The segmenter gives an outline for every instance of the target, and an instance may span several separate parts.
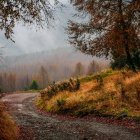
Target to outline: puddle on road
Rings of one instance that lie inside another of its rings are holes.
[[[23,104],[16,104],[19,108],[23,108]]]
[[[17,106],[19,111],[21,111],[23,109],[23,105],[21,104],[16,104],[16,106]]]
[[[20,113],[31,116],[37,118],[39,117],[39,115],[33,112],[28,110],[25,108],[24,109],[24,104],[14,104],[14,105]]]
[[[18,104],[20,103],[16,104],[18,103],[14,104],[11,105],[19,111],[22,111],[23,109],[23,104]]]

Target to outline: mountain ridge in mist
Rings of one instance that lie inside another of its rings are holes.
[[[74,51],[76,50],[69,48],[71,47],[65,48],[67,47],[60,47],[62,48],[53,49],[55,50],[44,51],[33,53],[27,54],[23,54],[19,56],[7,56],[4,58],[4,62],[5,64],[11,66],[9,65],[14,65],[15,63],[18,64],[34,64],[44,62],[44,60],[47,61],[54,61],[52,60],[63,61],[69,60],[78,61],[86,61],[90,60],[89,61],[93,59],[97,59],[97,58],[85,55],[77,51]]]
[[[99,59],[95,57],[92,57],[88,55],[82,54],[81,52],[77,51],[70,47],[61,47],[53,50],[39,52],[27,54],[23,54],[19,56],[6,56],[0,66],[0,70],[3,70],[8,71],[14,69],[16,68],[14,67],[26,67],[24,66],[32,67],[36,67],[36,68],[41,66],[42,65],[59,65],[64,67],[65,66],[74,67],[75,64],[79,62],[83,63],[86,67],[92,60],[99,61],[103,62],[101,63],[106,63],[108,62],[104,59]]]

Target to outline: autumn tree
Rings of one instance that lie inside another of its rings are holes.
[[[16,87],[16,75],[14,73],[10,73],[8,77],[8,85],[7,89],[9,86],[9,91],[15,91]]]
[[[30,89],[33,90],[38,90],[39,88],[38,84],[36,80],[33,80],[30,86]]]
[[[0,30],[3,30],[7,38],[11,38],[11,36],[13,33],[13,29],[15,26],[16,22],[22,22],[29,25],[34,24],[38,25],[41,27],[45,24],[43,23],[48,23],[48,20],[53,17],[52,11],[54,10],[49,0],[0,0]],[[55,4],[58,4],[58,1],[56,0],[54,0]]]
[[[98,63],[93,60],[89,65],[88,67],[87,74],[92,74],[98,71],[100,71],[100,68]]]
[[[1,93],[3,89],[2,90],[3,81],[1,73],[0,76],[0,93]]]
[[[29,90],[30,86],[29,88],[30,84],[30,79],[28,74],[26,75],[24,75],[23,78],[23,83],[25,84],[21,85],[24,87],[24,90]]]
[[[82,52],[90,55],[94,55],[98,57],[104,56],[109,57],[111,57],[115,59],[118,58],[123,55],[126,56],[126,63],[129,67],[135,71],[136,71],[137,66],[134,62],[133,57],[135,52],[137,52],[140,48],[140,27],[139,29],[140,23],[140,10],[139,12],[140,6],[140,1],[138,0],[71,0],[71,2],[76,8],[78,12],[78,14],[77,12],[78,17],[85,15],[87,16],[85,20],[81,22],[69,21],[68,26],[68,31],[70,43],[76,47],[76,48]]]
[[[82,76],[84,73],[84,65],[83,67],[82,63],[78,62],[75,67],[74,76]]]
[[[40,72],[40,76],[41,80],[40,78],[41,82],[41,87],[44,88],[49,84],[50,84],[51,80],[50,81],[50,76],[48,74],[47,70],[42,66],[41,65]]]
[[[7,88],[8,86],[9,88],[8,83],[8,75],[5,71],[2,75],[2,87],[4,92],[8,90],[6,90]]]

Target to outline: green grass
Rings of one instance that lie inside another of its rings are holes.
[[[115,72],[112,70],[107,70],[100,73],[97,73],[92,75],[84,76],[86,77],[81,77],[80,80],[81,83],[90,82],[88,81],[96,80],[98,75],[99,76],[102,78],[104,78],[112,75],[117,73],[117,71]]]

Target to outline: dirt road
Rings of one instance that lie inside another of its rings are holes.
[[[21,135],[20,139],[23,140],[140,140],[140,136],[138,136],[132,133],[126,129],[125,128],[107,124],[103,124],[95,121],[90,121],[78,119],[70,120],[72,119],[61,119],[54,115],[55,116],[46,115],[38,112],[35,108],[34,103],[33,103],[35,99],[39,94],[40,93],[24,93],[20,94],[14,94],[8,95],[2,98],[1,101],[3,102],[7,102],[11,114],[14,119],[20,127],[21,129]]]

